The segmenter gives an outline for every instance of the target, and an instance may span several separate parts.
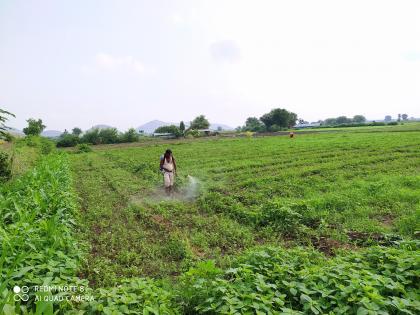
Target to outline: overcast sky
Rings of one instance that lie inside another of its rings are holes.
[[[75,126],[86,129],[96,124],[108,124],[124,130],[154,119],[177,122],[181,120],[189,121],[199,114],[205,114],[211,122],[225,123],[234,127],[242,125],[248,116],[260,116],[274,107],[283,107],[310,121],[343,115],[363,114],[369,119],[382,119],[387,113],[395,117],[399,112],[420,118],[420,1],[386,0],[280,1],[226,1],[168,1],[76,1],[0,0],[0,107],[17,114],[8,124],[18,128],[24,127],[28,118],[42,118],[48,129],[70,129]]]

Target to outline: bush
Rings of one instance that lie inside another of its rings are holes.
[[[77,151],[75,152],[80,153],[87,153],[92,151],[92,149],[89,144],[84,143],[77,145]]]
[[[12,173],[11,170],[11,160],[9,154],[5,152],[0,152],[0,181],[6,181],[11,178]]]
[[[189,130],[186,132],[186,136],[189,138],[193,137],[194,138],[200,137],[200,132],[197,130]]]
[[[134,128],[130,128],[129,130],[122,134],[120,136],[119,142],[124,143],[137,142],[139,139],[139,135],[135,129]]]
[[[34,136],[30,135],[25,137],[25,142],[27,146],[32,147],[37,147],[39,146],[41,141],[39,136]]]
[[[116,128],[105,128],[107,129],[102,129],[99,131],[99,135],[100,143],[103,144],[109,144],[118,143],[119,141],[119,136],[118,132]]]
[[[54,147],[54,142],[51,141],[51,140],[44,138],[41,141],[40,145],[41,153],[45,155],[49,154],[53,151]]]
[[[59,139],[57,143],[57,147],[72,147],[76,146],[79,142],[80,140],[78,136],[71,134],[70,134],[66,133],[68,134],[63,134]]]
[[[81,140],[82,143],[99,144],[100,144],[99,129],[92,129],[92,130],[85,132],[82,137]]]
[[[115,128],[107,128],[105,129],[95,129],[88,131],[82,136],[81,141],[83,143],[88,143],[96,145],[99,144],[109,144],[118,143],[119,141],[119,137],[118,130]]]

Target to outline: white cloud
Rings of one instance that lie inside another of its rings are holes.
[[[145,68],[144,64],[140,61],[131,56],[115,56],[105,53],[98,53],[95,58],[96,64],[99,68],[107,70],[128,70],[136,72],[140,74],[145,74]]]

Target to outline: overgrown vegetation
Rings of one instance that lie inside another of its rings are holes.
[[[2,182],[6,181],[11,178],[12,173],[11,158],[7,152],[4,152],[0,151],[0,182]]]

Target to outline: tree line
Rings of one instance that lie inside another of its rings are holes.
[[[84,132],[79,128],[75,126],[70,133],[66,129],[56,141],[56,147],[72,147],[81,144],[106,144],[136,142],[140,139],[140,135],[133,127],[124,132],[119,132],[116,128],[96,129],[92,129]],[[256,132],[273,132],[290,129],[295,126],[297,122],[300,124],[309,124],[304,119],[298,118],[297,114],[282,108],[275,108],[260,117],[248,117],[244,125],[236,128],[237,132],[247,131]],[[162,126],[157,128],[154,133],[167,133],[177,137],[191,136],[195,137],[200,135],[200,130],[207,129],[210,127],[210,121],[203,115],[199,115],[191,121],[188,129],[183,121],[176,125]],[[366,125],[366,118],[362,115],[356,115],[351,118],[345,116],[341,116],[317,121],[322,126],[349,126]],[[44,131],[46,127],[41,119],[35,119],[31,118],[27,120],[28,125],[23,130],[24,134],[28,136],[38,136]],[[6,139],[11,137],[5,124],[9,116],[14,118],[14,114],[1,109],[0,108],[0,138]],[[404,121],[408,120],[408,114],[398,114],[398,121]],[[396,124],[390,115],[386,115],[384,120],[389,124]]]
[[[237,131],[243,131],[262,132],[271,131],[273,132],[288,129],[293,127],[298,119],[297,114],[282,108],[276,108],[258,118],[256,117],[248,117],[246,121],[244,126],[236,128]]]
[[[207,129],[210,127],[210,123],[207,118],[203,115],[198,115],[194,120],[190,122],[190,127],[186,128],[185,124],[182,120],[179,124],[179,126],[175,125],[161,126],[155,129],[154,133],[163,133],[163,134],[167,133],[172,135],[176,137],[187,136],[191,135],[192,136],[199,136],[199,130]]]

